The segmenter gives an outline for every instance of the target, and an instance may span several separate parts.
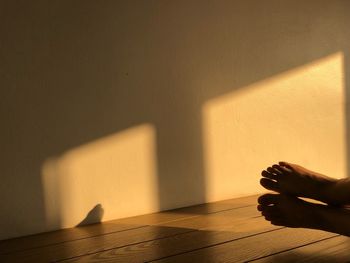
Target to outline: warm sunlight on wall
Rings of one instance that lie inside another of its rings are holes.
[[[95,141],[71,150],[58,158],[47,160],[43,167],[43,186],[44,186],[48,228],[65,227],[71,227],[80,223],[95,205],[100,204],[105,213],[102,221],[157,211],[158,207],[158,201],[155,144],[156,135],[153,126],[144,124]]]
[[[223,96],[215,98],[207,102],[203,108],[203,119],[206,179],[208,188],[207,197],[208,201],[212,201],[255,193],[264,191],[258,184],[261,170],[269,165],[282,160],[298,163],[334,177],[342,177],[346,176],[345,105],[345,95],[343,73],[343,53],[337,53],[314,62],[262,81]]]

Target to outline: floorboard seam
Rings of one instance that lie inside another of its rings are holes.
[[[68,258],[61,259],[53,262],[60,262],[68,260],[85,256],[90,255],[96,254],[115,249],[118,249],[126,247],[144,243],[163,239],[170,238],[180,235],[182,235],[198,231],[205,230],[205,228],[200,228],[198,229],[192,229],[189,231],[179,233],[159,238],[152,239],[144,241],[132,243],[122,246],[115,247],[101,250],[99,251],[88,253],[81,255]],[[261,234],[272,231],[278,230],[283,228],[285,227],[283,227],[276,229],[262,232],[247,236],[239,238],[234,239],[232,240],[219,243],[218,243],[214,245],[210,245],[213,246],[225,243],[230,242],[252,236]],[[223,210],[222,212],[228,211],[233,209],[229,209],[227,210]],[[172,221],[168,221],[171,222],[177,221],[179,220],[174,220]],[[248,206],[243,206],[245,207],[238,207],[240,208],[244,208]],[[186,219],[178,219],[180,220],[184,220],[189,218],[184,218]],[[186,251],[186,252],[183,253],[192,252],[190,251]],[[157,226],[155,225],[147,225],[150,226]],[[199,249],[207,248],[203,247]],[[198,249],[196,249],[192,251],[198,250]],[[197,217],[199,216],[195,216],[193,217]],[[251,218],[255,218],[257,217],[253,217]],[[209,246],[208,246],[206,247],[211,247]],[[181,254],[183,254],[182,253],[178,253]],[[201,216],[203,215],[198,215]]]
[[[272,254],[260,257],[246,261],[244,261],[244,263],[253,262],[261,259],[266,258],[283,253],[294,250],[295,249],[303,247],[320,242],[335,238],[335,237],[339,237],[341,235],[335,235],[333,236],[332,236],[315,241],[305,244],[288,249],[273,253]]]
[[[52,262],[62,262],[76,258],[82,257],[90,255],[97,254],[115,249],[118,249],[130,246],[136,245],[153,241],[175,237],[180,235],[184,235],[190,233],[198,231],[205,230],[205,228],[201,228],[197,229],[192,229],[189,231],[179,233],[159,238],[151,239],[149,240],[132,243],[125,245],[106,249],[102,249],[102,250],[84,254],[72,257],[61,259]],[[165,258],[187,253],[201,249],[218,245],[231,242],[233,241],[242,239],[274,231],[279,230],[284,228],[286,227],[279,227],[279,228],[271,230],[261,232],[246,236],[238,238],[233,239],[228,241],[216,243],[216,244],[195,249],[164,257]],[[155,260],[152,260],[148,262],[152,262]],[[155,259],[157,260],[161,259],[160,257],[159,259]],[[150,225],[153,226],[155,225]]]
[[[184,220],[198,217],[208,215],[224,212],[232,210],[244,208],[254,206],[254,204],[250,205],[249,205],[231,208],[203,214],[200,214],[192,216],[171,220],[166,221],[157,223],[156,224],[139,226],[139,227],[130,228],[122,230],[110,232],[98,235],[89,236],[87,237],[70,240],[54,243],[49,244],[40,246],[32,247],[27,248],[3,253],[0,252],[0,255],[9,255],[14,254],[20,252],[37,249],[53,246],[54,246],[66,243],[73,242],[86,239],[92,238],[100,236],[113,234],[121,232],[123,232],[136,229],[144,228],[152,226],[158,226],[162,224]]]
[[[190,250],[179,253],[174,254],[159,258],[148,261],[145,261],[145,263],[149,263],[154,262],[167,258],[174,257],[180,255],[189,253],[200,250],[216,246],[228,243],[239,240],[255,236],[271,232],[280,230],[286,227],[280,227],[275,229],[274,229],[257,233],[255,234],[250,235],[226,241],[217,243],[212,245],[205,246],[200,248]]]
[[[159,238],[149,240],[145,241],[137,242],[126,245],[120,246],[115,247],[101,250],[96,252],[87,253],[82,255],[66,258],[53,261],[51,262],[63,262],[69,260],[86,256],[90,255],[97,254],[108,251],[116,249],[118,249],[134,245],[136,245],[148,242],[155,241],[172,237],[193,232],[200,231],[198,230],[189,230],[189,231],[171,235],[172,236],[167,236]]]
[[[70,240],[54,243],[49,244],[40,246],[27,248],[19,250],[12,251],[10,252],[0,253],[0,255],[9,255],[30,250],[38,249],[47,247],[54,246],[66,243],[78,241],[82,240],[96,237],[106,235],[118,233],[127,231],[149,227],[149,225],[143,225],[145,226],[134,227],[136,228],[131,228],[123,230],[116,231],[103,234],[95,235],[81,238]]]

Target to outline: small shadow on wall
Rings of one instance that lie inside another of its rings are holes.
[[[101,223],[104,214],[104,210],[101,204],[97,204],[94,208],[92,208],[86,216],[77,226],[78,227],[90,224],[99,223]]]
[[[205,202],[207,189],[203,156],[202,106],[208,100],[347,48],[348,43],[345,25],[349,23],[345,10],[350,6],[343,1],[308,1],[301,4],[294,1],[272,1],[268,4],[257,1],[206,2],[187,1],[166,2],[112,1],[99,4],[93,1],[60,1],[52,3],[42,2],[33,3],[8,1],[1,6],[1,22],[2,46],[6,53],[1,54],[2,72],[1,107],[1,117],[7,128],[1,130],[1,165],[2,169],[1,200],[2,213],[8,215],[1,218],[0,239],[55,229],[62,225],[60,210],[64,204],[54,203],[58,210],[51,215],[53,222],[47,219],[47,205],[56,200],[46,200],[42,177],[42,170],[47,160],[59,159],[71,150],[140,125],[149,124],[154,131],[154,165],[156,204],[148,210],[162,210]],[[105,175],[103,169],[94,171],[95,175],[91,185],[95,184],[100,194],[113,200],[113,193],[98,187]],[[70,181],[60,181],[57,196],[78,188],[73,175]],[[130,196],[126,194],[124,200],[114,200],[121,208],[128,209],[144,196]],[[129,173],[114,174],[116,179],[122,181],[133,173],[132,165]],[[121,160],[110,154],[111,165],[119,166]],[[66,176],[64,171],[53,171],[58,181]],[[73,197],[76,203],[83,202],[78,195]],[[114,191],[126,191],[115,184]],[[90,201],[95,203],[99,196],[95,195]],[[350,72],[346,68],[346,80]],[[85,215],[91,206],[86,206]],[[109,210],[103,202],[107,214]]]

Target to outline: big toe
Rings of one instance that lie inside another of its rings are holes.
[[[274,205],[278,204],[280,199],[280,195],[278,194],[264,194],[258,198],[258,203],[262,205]]]
[[[278,184],[277,182],[267,178],[261,178],[260,180],[260,184],[265,188],[269,190],[279,192],[280,189]]]
[[[293,170],[293,166],[294,166],[296,165],[285,161],[280,161],[279,164],[280,166],[285,167],[291,170]]]

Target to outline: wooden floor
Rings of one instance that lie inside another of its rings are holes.
[[[350,239],[339,235],[315,230],[303,229],[292,229],[273,226],[268,222],[264,220],[256,209],[256,203],[257,195],[243,198],[228,200],[185,208],[159,213],[111,221],[105,223],[70,229],[4,241],[0,241],[0,262],[168,262],[287,262],[350,262]]]

